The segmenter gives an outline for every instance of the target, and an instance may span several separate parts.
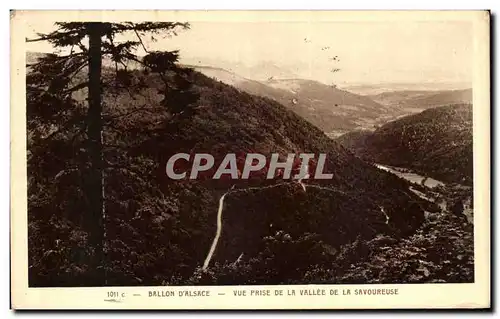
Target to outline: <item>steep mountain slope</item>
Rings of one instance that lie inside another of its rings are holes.
[[[473,174],[472,132],[472,106],[468,104],[457,104],[430,109],[417,114],[405,117],[387,124],[373,132],[352,132],[340,137],[337,141],[366,160],[384,164],[413,169],[423,174],[444,181],[461,183],[471,185]]]
[[[339,131],[343,129],[366,128],[372,128],[386,113],[388,109],[368,98],[315,81],[300,79],[290,79],[286,80],[272,80],[264,83],[274,88],[286,91],[294,95],[296,102],[295,104],[301,108],[299,115],[307,119],[311,118],[310,122],[321,128],[326,132]],[[336,120],[331,124],[331,116],[336,116]],[[281,102],[285,105],[286,100]]]
[[[147,88],[137,92],[108,91],[104,98],[106,126],[103,137],[105,144],[105,194],[106,272],[108,285],[156,285],[185,284],[204,260],[216,230],[216,218],[220,197],[235,185],[235,190],[226,196],[224,211],[224,229],[214,259],[216,267],[240,260],[256,263],[267,270],[247,281],[263,284],[282,283],[292,280],[301,282],[304,271],[321,262],[327,264],[338,255],[341,247],[357,239],[369,239],[381,234],[398,238],[412,233],[424,220],[424,210],[433,210],[432,206],[409,191],[407,183],[360,160],[333,141],[317,128],[275,101],[241,92],[232,87],[215,81],[197,72],[191,72],[189,76],[200,95],[194,113],[181,118],[173,117],[159,105],[160,97],[156,91],[162,81],[150,75],[146,78]],[[85,141],[77,127],[65,133],[51,136],[51,141],[28,131],[29,247],[30,285],[84,286],[93,274],[85,259],[92,251],[87,242],[88,235],[79,223],[87,205],[84,193],[85,169],[74,169],[85,162]],[[205,152],[214,155],[217,163],[227,153],[281,153],[327,153],[325,172],[334,174],[332,180],[310,181],[305,191],[297,182],[267,179],[257,176],[251,180],[235,181],[206,179],[173,181],[165,176],[165,163],[170,156],[182,152],[190,154]],[[293,267],[285,266],[272,256],[280,251],[269,246],[269,238],[275,238],[284,232],[296,239],[289,257],[298,263]],[[38,127],[45,126],[62,126],[62,123],[38,123]],[[225,278],[225,283],[239,282],[242,278]],[[27,112],[29,122],[40,121]],[[138,79],[144,74],[136,71]]]
[[[202,66],[194,66],[196,70],[208,76],[224,83],[232,85],[248,93],[270,98],[287,107],[324,131],[334,136],[358,128],[371,128],[375,125],[386,122],[387,117],[392,118],[385,107],[367,97],[354,94],[316,81],[300,79],[288,79],[284,80],[274,79],[261,82],[247,79],[225,69]]]
[[[368,130],[355,130],[350,132],[349,132],[340,136],[335,139],[335,141],[343,146],[347,149],[353,152],[358,155],[362,152],[366,144],[366,140],[374,134],[374,131]]]

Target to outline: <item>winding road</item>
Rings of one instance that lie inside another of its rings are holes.
[[[215,235],[210,248],[206,257],[203,265],[202,270],[206,270],[208,267],[215,251],[222,231],[222,219],[224,200],[228,194],[239,192],[253,190],[260,190],[290,185],[290,183],[281,183],[273,185],[261,187],[253,187],[238,189],[234,189],[234,186],[220,197],[219,202],[216,222],[217,228]],[[338,193],[345,195],[349,195],[346,192],[339,190],[331,188],[310,184],[307,187],[312,188],[326,190]],[[305,192],[306,190],[306,185],[300,179],[298,182]]]

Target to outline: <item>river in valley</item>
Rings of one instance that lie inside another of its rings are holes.
[[[401,168],[378,164],[374,164],[378,168],[387,171],[407,180],[413,183],[416,183],[426,187],[433,188],[437,186],[444,186],[444,183],[435,179],[429,177],[425,177],[410,171],[409,169]]]

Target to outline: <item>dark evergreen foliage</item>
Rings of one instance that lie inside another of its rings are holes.
[[[168,23],[159,25],[122,23],[100,25],[102,57],[100,103],[103,112],[89,116],[90,87],[92,68],[87,66],[90,50],[80,46],[88,25],[84,23],[59,24],[59,31],[41,37],[59,46],[73,47],[80,49],[67,56],[47,55],[30,67],[27,82],[29,269],[29,286],[158,285],[214,284],[262,284],[332,282],[344,282],[351,265],[371,260],[374,239],[382,237],[394,244],[414,235],[424,223],[424,211],[440,211],[435,205],[421,199],[409,190],[408,183],[355,157],[316,128],[277,102],[242,92],[178,65],[176,52],[149,52],[143,59],[132,55],[133,49],[143,47],[141,39],[146,32],[174,32],[172,28],[185,24]],[[212,154],[219,160],[228,153],[326,153],[327,161],[325,171],[333,174],[333,180],[310,182],[305,193],[297,182],[265,179],[258,175],[247,181],[213,180],[173,181],[166,178],[165,163],[171,155],[180,152],[190,153],[205,152]],[[98,210],[88,196],[98,193],[89,178],[96,153],[88,127],[97,115],[102,124],[101,167],[96,170],[103,175],[102,224],[89,218]],[[199,270],[214,237],[219,197],[234,185],[233,191],[227,195],[224,207],[224,229],[212,263],[206,272]],[[113,36],[121,32],[138,32],[137,40],[114,45]],[[97,251],[96,232],[102,232],[102,259]]]

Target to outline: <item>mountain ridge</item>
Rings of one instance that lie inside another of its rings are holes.
[[[429,109],[417,114],[407,116],[388,123],[373,132],[368,131],[360,132],[352,132],[338,138],[337,141],[365,160],[385,164],[413,169],[424,174],[448,182],[461,183],[472,185],[473,176],[472,133],[472,104],[454,104]]]
[[[385,110],[385,107],[367,97],[360,96],[314,80],[297,78],[291,79],[273,79],[266,81],[256,81],[245,78],[223,68],[193,66],[195,70],[215,79],[234,86],[246,92],[270,98],[284,105],[327,133],[338,134],[366,125],[373,126],[379,120],[380,110]],[[292,90],[278,84],[294,83],[298,89]]]

